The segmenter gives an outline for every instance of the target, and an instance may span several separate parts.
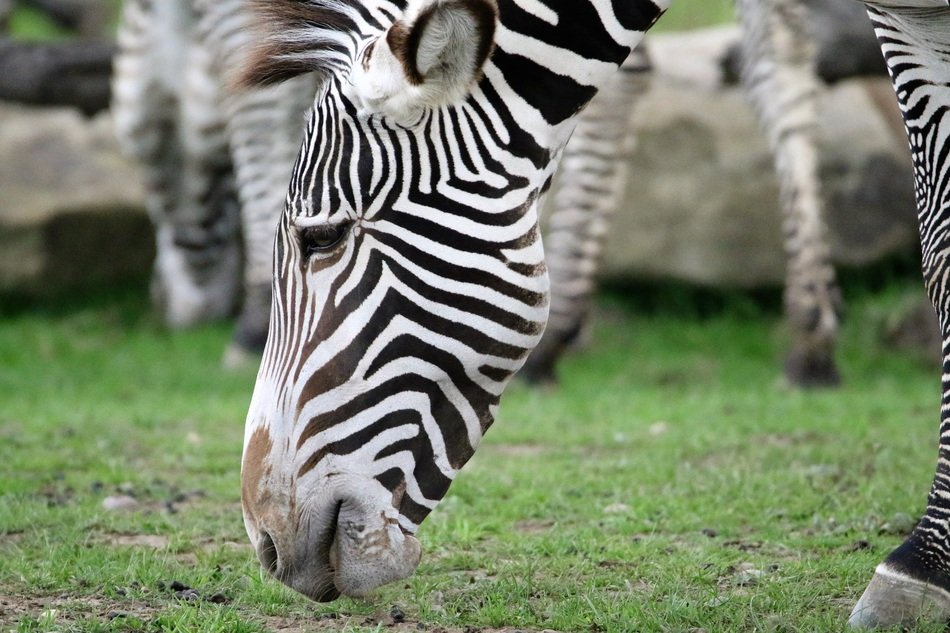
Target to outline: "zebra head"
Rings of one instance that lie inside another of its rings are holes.
[[[567,55],[544,67],[531,59],[547,49],[499,26],[496,0],[410,0],[406,5],[383,0],[259,0],[257,21],[271,29],[247,66],[244,84],[268,84],[305,72],[316,72],[319,86],[278,229],[274,258],[274,288],[270,331],[247,420],[242,471],[242,495],[246,527],[263,565],[286,584],[317,600],[330,600],[341,594],[358,596],[412,573],[421,557],[416,528],[437,505],[492,423],[502,391],[540,338],[548,315],[548,281],[537,222],[538,198],[547,186],[575,115],[626,55],[640,33],[660,12],[653,2],[639,0],[629,15],[601,19],[611,4],[585,10],[577,37],[594,37],[595,62]],[[569,31],[577,25],[570,13],[560,23]],[[556,13],[541,15],[546,24],[558,24]]]

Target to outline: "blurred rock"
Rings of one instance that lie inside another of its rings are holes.
[[[861,75],[886,75],[886,69],[880,49],[864,5],[853,0],[801,0],[809,9],[809,26],[818,48],[817,69],[820,76],[827,82],[834,82]]]
[[[933,362],[935,367],[942,363],[942,341],[939,325],[934,308],[929,298],[922,292],[907,299],[888,316],[884,331],[883,341],[898,351],[914,353],[925,360]]]
[[[0,276],[0,290],[45,293],[80,286],[88,286],[148,275],[154,255],[152,228],[143,208],[143,193],[137,170],[120,155],[109,118],[103,115],[89,121],[70,109],[37,110],[14,105],[0,105]]]
[[[707,285],[747,287],[782,284],[784,269],[777,186],[772,158],[752,110],[739,87],[723,86],[717,61],[739,34],[735,26],[690,33],[658,35],[651,40],[651,51],[657,70],[651,91],[636,108],[638,145],[631,158],[625,201],[609,233],[601,277],[616,281],[674,278]],[[904,249],[918,248],[911,165],[906,140],[893,92],[887,78],[847,80],[821,92],[821,175],[828,206],[827,218],[834,259],[838,264],[864,265]]]
[[[110,100],[112,61],[115,50],[114,44],[94,41],[38,42],[22,42],[0,38],[0,99],[27,104],[46,106],[73,106],[90,116],[108,108]]]
[[[135,498],[125,495],[115,495],[105,498],[102,502],[102,509],[109,511],[128,511],[136,509],[140,503]]]

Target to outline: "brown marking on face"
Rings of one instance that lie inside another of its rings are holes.
[[[415,28],[411,31],[404,22],[399,21],[390,28],[386,35],[387,42],[394,55],[400,62],[407,80],[412,85],[417,86],[423,84],[424,78],[418,70],[414,62],[414,55],[410,56],[408,42],[412,32],[421,32],[421,29]],[[417,27],[423,19],[421,15],[415,26]],[[418,40],[418,34],[415,39]]]
[[[271,466],[266,462],[273,446],[272,438],[266,428],[258,427],[253,433],[246,448],[242,465],[242,504],[245,512],[253,519],[259,514],[254,510],[265,501],[267,496],[260,489],[261,482],[271,471]]]

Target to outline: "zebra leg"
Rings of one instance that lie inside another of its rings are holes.
[[[273,251],[278,222],[282,212],[293,166],[305,130],[306,116],[313,102],[316,86],[314,77],[302,76],[272,87],[225,90],[222,111],[227,123],[228,146],[237,180],[244,261],[242,282],[244,299],[233,338],[224,355],[224,365],[232,368],[257,363],[266,341],[270,319]],[[201,15],[200,34],[201,48],[211,56],[215,75],[230,83],[242,68],[249,50],[253,49],[252,35],[254,31],[246,0],[193,0]]]
[[[939,319],[943,341],[942,394],[938,461],[925,512],[911,535],[878,566],[870,583],[851,614],[850,624],[859,627],[886,627],[911,624],[920,619],[944,621],[950,618],[950,288],[947,284],[950,273],[950,188],[946,182],[949,165],[947,151],[950,128],[950,11],[945,0],[899,0],[900,7],[886,8],[879,2],[868,7],[890,71],[907,129],[915,168],[915,181],[925,283]]]
[[[841,299],[829,253],[827,231],[824,223],[815,134],[817,123],[817,79],[815,75],[815,52],[807,32],[804,7],[799,0],[737,0],[743,30],[743,55],[742,82],[768,138],[779,179],[783,227],[783,239],[787,262],[784,299],[786,314],[793,340],[785,365],[785,373],[791,384],[801,387],[835,386],[841,382],[835,363],[834,352],[839,330]]]
[[[549,382],[554,380],[554,367],[564,351],[577,337],[588,314],[604,237],[609,229],[611,215],[621,202],[627,175],[627,156],[632,150],[634,139],[630,123],[632,110],[639,96],[648,89],[651,64],[643,44],[628,57],[615,76],[590,103],[579,118],[576,128],[564,151],[559,170],[559,187],[553,194],[551,216],[545,241],[546,261],[551,282],[550,313],[548,323],[540,343],[532,352],[520,374],[532,382]]]
[[[157,253],[152,286],[153,299],[170,326],[181,327],[230,315],[239,290],[240,254],[236,203],[223,123],[219,113],[217,84],[212,80],[207,56],[192,42],[195,19],[187,2],[151,2],[132,0],[125,3],[119,34],[119,52],[115,64],[113,108],[118,135],[125,151],[144,167],[147,206],[156,229]]]
[[[258,358],[265,344],[270,319],[273,245],[291,173],[306,122],[305,117],[316,89],[313,78],[304,75],[273,87],[259,88],[233,96],[228,108],[231,149],[239,184],[245,260],[244,275],[244,301],[233,340],[225,356],[225,363],[230,366],[242,365],[246,360]]]

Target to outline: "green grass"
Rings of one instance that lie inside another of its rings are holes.
[[[60,304],[48,303],[0,311],[0,632],[155,631],[380,630],[393,604],[407,614],[402,630],[553,629],[559,631],[838,631],[874,568],[922,509],[934,465],[938,389],[936,368],[882,347],[878,335],[886,316],[906,295],[900,288],[875,302],[863,298],[852,305],[841,357],[847,386],[836,392],[800,393],[783,388],[777,369],[785,342],[779,316],[730,302],[697,320],[659,309],[636,311],[615,294],[603,301],[592,348],[563,364],[561,388],[542,392],[515,385],[506,396],[497,423],[442,505],[420,529],[424,560],[412,579],[383,589],[372,600],[316,605],[262,576],[246,540],[240,512],[238,474],[243,424],[254,375],[222,373],[218,362],[230,330],[222,325],[172,335],[156,326],[137,293]],[[101,501],[120,490],[134,494],[141,504],[136,512],[106,512]],[[204,599],[183,603],[168,586],[175,580],[196,589]]]
[[[28,6],[19,6],[12,12],[10,23],[10,32],[16,39],[25,40],[61,40],[69,37],[69,31],[59,26],[50,18],[38,9]]]
[[[671,7],[656,25],[656,31],[689,30],[732,21],[734,17],[734,0],[676,0]]]

